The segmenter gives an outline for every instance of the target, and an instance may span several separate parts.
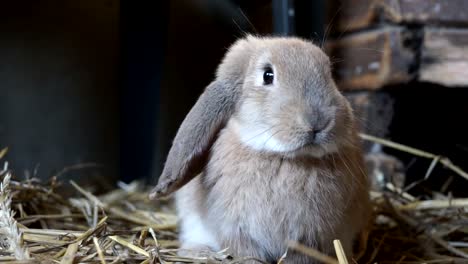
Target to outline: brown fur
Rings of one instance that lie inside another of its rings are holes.
[[[331,76],[329,58],[318,48],[309,42],[294,38],[259,38],[248,36],[232,46],[218,69],[216,80],[209,86],[181,125],[158,184],[152,196],[165,195],[181,188],[176,195],[177,207],[181,221],[181,246],[186,249],[207,249],[218,250],[228,247],[231,253],[238,256],[254,256],[266,261],[276,261],[286,252],[286,240],[295,240],[331,255],[333,247],[332,239],[340,239],[349,257],[353,241],[366,225],[370,211],[368,193],[368,182],[364,167],[353,114],[349,104],[337,89]],[[273,68],[275,79],[272,85],[261,84],[262,73],[267,66]],[[289,252],[286,261],[292,263],[309,263],[314,261],[294,252]],[[318,131],[314,140],[310,138],[311,131]]]

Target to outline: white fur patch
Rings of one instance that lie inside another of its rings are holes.
[[[274,137],[274,133],[277,132],[265,127],[261,126],[257,126],[253,127],[240,125],[238,121],[233,120],[232,124],[236,132],[239,136],[241,141],[247,146],[255,150],[260,151],[285,152],[292,151],[296,148],[290,144],[284,143],[280,141]]]
[[[217,251],[220,250],[218,243],[212,233],[207,229],[202,220],[200,216],[196,212],[192,212],[185,215],[181,223],[181,239],[183,244],[190,246],[197,245],[201,245],[209,247],[213,250]]]

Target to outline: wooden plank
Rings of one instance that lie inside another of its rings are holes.
[[[373,90],[378,89],[386,85],[406,82],[412,79],[413,75],[410,71],[415,62],[415,55],[409,48],[405,47],[405,33],[403,28],[397,27],[386,27],[374,30],[350,35],[335,41],[328,41],[325,48],[327,52],[334,62],[334,72],[335,78],[340,89],[347,90]]]
[[[371,27],[382,22],[397,24],[412,23],[440,25],[468,25],[468,0],[336,0],[330,5],[327,17],[329,22],[333,24],[334,31],[345,32]]]
[[[371,25],[378,23],[381,11],[386,9],[381,8],[382,4],[388,1],[382,0],[337,0],[333,1],[330,1],[328,7],[327,16],[328,24],[331,24],[332,31],[337,32],[347,32],[369,27]],[[398,9],[398,7],[390,7],[391,10]]]
[[[395,22],[401,22],[420,23],[442,25],[454,25],[452,24],[468,25],[468,0],[392,0],[399,2],[399,16],[395,17]]]
[[[424,35],[421,53],[421,64],[419,72],[419,80],[436,83],[447,86],[468,86],[468,29],[427,28],[424,31]]]

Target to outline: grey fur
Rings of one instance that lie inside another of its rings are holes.
[[[333,239],[340,239],[349,257],[352,253],[352,245],[358,234],[365,229],[370,213],[370,206],[368,194],[369,183],[366,175],[354,118],[350,105],[338,90],[331,76],[329,59],[321,50],[311,43],[297,38],[260,38],[249,36],[236,42],[230,49],[217,71],[217,78],[204,92],[179,129],[159,182],[153,193],[154,197],[168,194],[181,188],[176,194],[177,207],[181,222],[181,240],[183,249],[205,249],[218,250],[228,247],[231,253],[237,256],[252,256],[271,262],[280,258],[287,249],[286,240],[295,240],[329,254],[333,252]],[[274,85],[266,86],[259,83],[264,65],[271,65],[275,72]],[[314,263],[312,259],[291,251],[285,261],[289,263]],[[311,130],[319,130],[312,144],[309,135]],[[269,136],[254,133],[265,129]]]

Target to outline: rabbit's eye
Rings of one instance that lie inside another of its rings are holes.
[[[274,78],[274,74],[272,69],[270,68],[266,68],[263,75],[264,85],[269,85],[273,83]]]

